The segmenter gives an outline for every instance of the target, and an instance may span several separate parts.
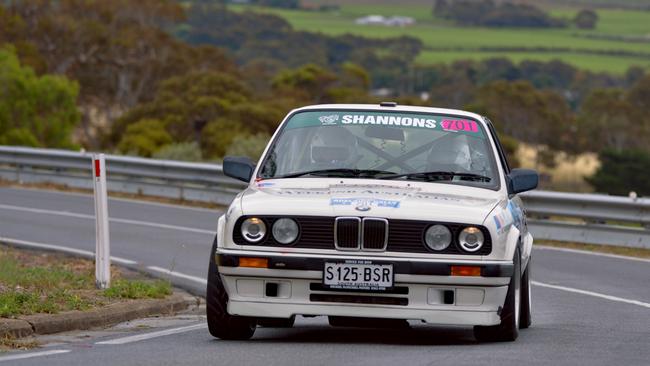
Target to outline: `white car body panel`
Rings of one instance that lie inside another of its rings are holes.
[[[520,246],[522,270],[526,267],[532,248],[533,238],[527,231],[521,200],[516,196],[508,197],[505,169],[497,157],[498,175],[501,181],[498,190],[442,183],[401,180],[355,179],[347,178],[301,178],[256,180],[259,164],[247,189],[239,194],[218,222],[217,256],[269,257],[277,261],[293,259],[327,258],[338,259],[360,258],[380,261],[442,263],[477,265],[512,265],[515,248]],[[408,287],[408,306],[310,302],[310,284],[322,280],[323,270],[292,270],[219,266],[219,271],[229,296],[228,312],[234,315],[286,318],[295,315],[316,315],[416,319],[438,324],[475,325],[492,325],[500,323],[499,314],[505,298],[510,277],[462,277],[396,273],[394,285]],[[342,216],[373,217],[392,219],[425,220],[483,226],[489,231],[492,241],[492,251],[484,256],[394,252],[344,252],[331,250],[234,244],[233,233],[237,219],[243,215],[318,216],[338,217]],[[374,105],[317,105],[293,110],[288,116],[298,111],[335,109],[340,110],[397,111],[455,115],[477,120],[487,132],[487,124],[481,116],[463,111],[421,107],[381,107]],[[365,212],[355,211],[355,205],[333,205],[333,199],[362,199],[370,203],[371,209]],[[437,297],[445,290],[454,291],[455,304],[442,304]],[[267,297],[264,289],[267,282],[278,283],[279,296]],[[372,205],[380,201],[399,201],[399,207]],[[491,134],[487,133],[494,155],[498,157],[498,150]],[[282,124],[273,136],[273,142],[281,129]],[[397,297],[401,295],[384,294],[380,296]],[[262,156],[266,156],[270,143]]]

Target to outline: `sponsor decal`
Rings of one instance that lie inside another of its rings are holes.
[[[275,183],[269,182],[257,182],[257,187],[260,188],[266,188],[275,186]]]
[[[461,133],[480,138],[485,138],[482,130],[479,124],[475,121],[467,119],[455,119],[448,116],[420,113],[409,113],[361,111],[305,111],[293,115],[287,123],[285,128],[290,129],[309,127],[334,126],[359,126],[357,125],[369,126],[373,125],[408,129],[412,128]]]
[[[475,133],[479,132],[477,123],[474,121],[466,120],[462,120],[444,119],[441,123],[442,129],[446,131],[458,131],[475,132]]]
[[[376,125],[423,128],[436,129],[437,125],[436,120],[428,118],[423,118],[394,115],[364,115],[353,114],[349,115],[343,115],[342,120],[342,124],[353,124]]]
[[[326,126],[327,125],[336,125],[339,118],[339,115],[328,115],[326,116],[321,116],[318,118],[322,125]]]
[[[361,198],[330,198],[330,206],[350,206],[354,205],[357,210],[362,211],[368,211],[372,207],[400,208],[400,201],[394,200],[375,199]]]

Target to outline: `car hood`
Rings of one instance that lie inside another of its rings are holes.
[[[487,189],[440,183],[354,179],[332,179],[297,178],[291,179],[264,180],[256,182],[244,191],[241,197],[242,214],[248,215],[332,216],[345,216],[378,217],[397,219],[424,220],[473,224],[480,225],[501,199],[499,193]]]

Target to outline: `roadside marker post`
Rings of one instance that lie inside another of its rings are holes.
[[[105,289],[110,287],[110,245],[107,202],[106,171],[105,158],[104,154],[93,154],[93,171],[94,193],[96,228],[95,274],[96,276],[96,287],[99,289]]]

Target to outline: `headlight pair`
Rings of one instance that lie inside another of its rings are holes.
[[[298,224],[293,219],[287,218],[279,218],[273,223],[271,232],[272,232],[273,237],[278,243],[287,245],[293,243],[298,238],[299,232]],[[241,225],[241,233],[245,240],[251,243],[257,243],[263,240],[266,235],[267,231],[266,225],[263,220],[253,217],[243,221]]]
[[[424,238],[425,244],[431,249],[435,251],[442,251],[449,247],[452,241],[452,234],[447,226],[437,224],[431,226],[426,230]],[[466,227],[459,233],[458,238],[459,245],[464,251],[472,253],[477,251],[484,245],[484,236],[481,230],[475,227],[472,226]]]

